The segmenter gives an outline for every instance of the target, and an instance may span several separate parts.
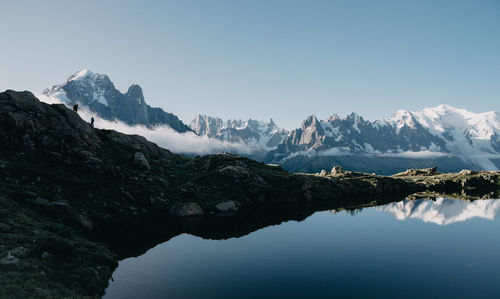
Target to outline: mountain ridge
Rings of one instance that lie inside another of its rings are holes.
[[[304,120],[301,127],[292,131],[277,148],[268,154],[267,160],[280,164],[286,164],[287,160],[294,159],[294,163],[288,165],[288,169],[295,171],[301,171],[294,164],[301,164],[297,157],[301,155],[339,156],[354,155],[370,155],[380,158],[389,155],[402,155],[406,153],[420,153],[422,157],[426,154],[453,157],[459,160],[458,165],[487,170],[497,170],[500,166],[500,123],[497,112],[474,113],[448,105],[440,105],[414,112],[406,110],[397,110],[391,118],[368,121],[354,112],[342,118],[336,114],[319,121],[313,114]]]
[[[161,108],[150,107],[145,100],[142,89],[138,84],[132,84],[125,94],[116,89],[113,83],[107,75],[95,73],[87,69],[84,69],[70,76],[64,83],[50,87],[42,92],[46,96],[56,98],[69,105],[79,104],[84,106],[102,118],[108,120],[119,120],[129,125],[144,125],[151,128],[157,126],[167,125],[176,131],[182,133],[192,130],[181,121],[178,117],[171,113],[166,112]]]

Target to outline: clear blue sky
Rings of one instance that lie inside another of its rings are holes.
[[[146,99],[152,106],[160,106],[188,122],[198,113],[230,118],[274,119],[278,124],[287,128],[297,127],[307,115],[314,113],[321,119],[335,113],[342,115],[355,111],[369,119],[388,117],[397,109],[415,110],[443,103],[465,108],[477,112],[500,110],[500,2],[495,0],[363,1],[294,1],[290,0],[246,1],[205,1],[46,1],[0,0],[0,89],[30,90],[36,92],[63,81],[75,71],[85,68],[109,75],[119,90],[125,91],[130,84],[137,83],[143,87]]]

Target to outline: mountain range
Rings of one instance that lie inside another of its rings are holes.
[[[277,126],[272,119],[267,122],[255,120],[225,120],[205,115],[199,115],[187,126],[173,114],[165,112],[160,108],[152,108],[146,104],[141,88],[137,85],[132,85],[125,94],[120,93],[107,76],[84,70],[73,75],[61,85],[57,85],[44,91],[44,95],[56,97],[69,104],[80,103],[103,118],[120,120],[131,125],[140,124],[151,128],[157,126],[169,126],[180,133],[188,131],[216,140],[244,144],[250,149],[246,154],[252,158],[268,163],[278,164],[290,171],[309,172],[319,172],[323,169],[329,169],[334,165],[340,165],[350,170],[388,174],[399,172],[407,168],[422,168],[436,165],[443,171],[458,171],[465,168],[487,170],[495,170],[500,168],[500,120],[497,112],[474,113],[447,105],[441,105],[415,112],[399,110],[390,118],[370,121],[355,113],[342,117],[335,114],[321,121],[314,115],[307,117],[299,128],[289,131]]]

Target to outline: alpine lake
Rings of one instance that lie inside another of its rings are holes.
[[[500,209],[500,199],[468,201],[444,198],[432,199],[404,200],[374,207],[352,210],[317,212],[301,221],[290,220],[261,228],[240,236],[226,238],[215,235],[196,236],[184,233],[177,235],[137,256],[120,260],[103,298],[335,298],[500,298],[500,221],[496,216]]]

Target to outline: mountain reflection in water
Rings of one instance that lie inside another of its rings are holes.
[[[405,200],[374,208],[377,210],[390,212],[399,220],[403,220],[411,218],[419,219],[425,222],[434,223],[440,225],[447,225],[452,223],[461,222],[474,218],[481,218],[493,220],[500,209],[500,199],[484,200],[478,200],[470,202],[461,200],[442,198],[438,198],[434,200],[418,199],[420,200]]]

